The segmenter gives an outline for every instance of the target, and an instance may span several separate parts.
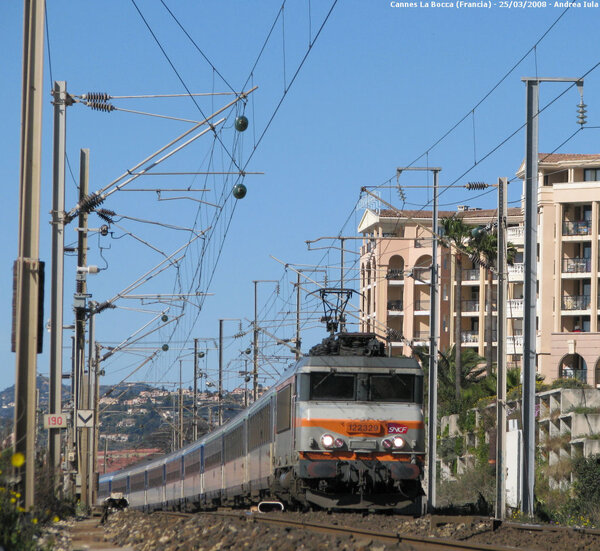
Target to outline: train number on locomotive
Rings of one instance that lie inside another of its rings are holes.
[[[380,432],[381,428],[380,424],[376,422],[350,422],[347,429],[349,433],[360,433],[377,434]]]

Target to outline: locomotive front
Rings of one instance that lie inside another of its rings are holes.
[[[294,457],[296,461],[293,470],[281,470],[281,483],[290,487],[307,502],[326,508],[387,508],[419,503],[423,493],[421,485],[425,452],[423,410],[423,372],[415,359],[400,357],[377,357],[358,355],[323,355],[308,357],[301,361],[296,370]]]

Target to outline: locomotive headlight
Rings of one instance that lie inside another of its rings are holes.
[[[343,439],[341,438],[336,438],[334,442],[334,447],[339,449],[340,448],[344,447],[345,443]]]
[[[334,446],[335,441],[333,436],[329,434],[323,434],[321,438],[321,444],[326,448],[330,448]]]
[[[382,444],[383,448],[387,450],[391,448],[392,448],[393,444],[391,440],[389,439],[384,439],[382,442]]]
[[[402,448],[405,444],[405,443],[404,439],[398,436],[397,436],[393,438],[393,444],[394,448]]]

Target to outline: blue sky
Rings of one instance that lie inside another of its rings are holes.
[[[308,252],[305,241],[323,236],[354,235],[362,212],[356,208],[361,186],[379,186],[394,177],[396,167],[409,164],[441,166],[440,186],[463,185],[468,181],[495,182],[499,176],[513,177],[525,153],[523,130],[484,160],[485,156],[523,124],[526,104],[522,76],[581,77],[600,61],[597,26],[600,8],[570,8],[537,46],[482,104],[477,104],[536,43],[565,10],[548,1],[546,8],[501,8],[497,1],[491,9],[392,8],[388,0],[338,0],[318,39],[314,40],[333,1],[287,1],[254,71],[250,72],[282,5],[281,1],[244,2],[237,0],[164,2],[225,80],[217,75],[158,0],[136,0],[139,8],[180,75],[181,81],[158,47],[132,1],[108,0],[100,8],[92,3],[51,0],[47,3],[50,59],[46,50],[40,255],[49,264],[52,157],[52,107],[49,94],[52,80],[66,80],[69,93],[104,92],[114,95],[186,93],[182,80],[191,92],[224,92],[259,85],[244,109],[251,126],[241,135],[231,127],[237,111],[229,110],[218,143],[210,136],[200,138],[157,171],[230,171],[230,156],[247,170],[266,173],[246,176],[247,197],[239,201],[226,197],[236,180],[222,176],[141,177],[131,188],[208,188],[204,199],[223,207],[217,221],[215,207],[188,200],[158,201],[155,193],[116,192],[102,206],[120,215],[109,237],[90,236],[89,262],[107,269],[89,279],[89,290],[99,302],[111,298],[187,241],[190,233],[130,219],[134,218],[210,232],[204,257],[198,239],[177,269],[169,269],[134,292],[169,293],[208,289],[214,295],[186,306],[184,317],[147,337],[144,350],[131,350],[105,361],[105,383],[117,383],[163,343],[170,342],[170,349],[130,378],[161,383],[176,381],[181,358],[185,384],[191,384],[190,337],[216,339],[219,318],[241,318],[241,332],[247,332],[253,313],[253,280],[278,280],[279,296],[273,283],[258,284],[261,325],[282,338],[293,337],[295,273],[272,259],[271,255],[289,264],[328,266],[328,285],[334,285],[339,272],[339,250]],[[22,2],[0,2],[3,84],[0,93],[5,106],[0,144],[4,152],[0,175],[7,191],[4,198],[1,283],[3,290],[0,352],[6,387],[14,382],[14,355],[10,351],[12,263],[17,253],[22,42]],[[91,149],[90,190],[98,190],[191,125],[121,112],[101,113],[77,104],[68,109],[67,156],[77,179],[80,148]],[[151,314],[130,309],[162,311],[168,306],[121,298],[118,308],[98,316],[97,339],[106,346],[117,344],[149,322],[148,330],[158,327]],[[572,88],[540,115],[540,151],[553,151],[576,131],[577,91]],[[197,120],[231,100],[230,95],[196,99],[114,100],[119,107]],[[232,338],[240,329],[237,321],[226,321],[226,386],[235,387],[251,334]],[[454,209],[459,204],[494,208],[495,193],[481,195],[454,186],[441,194],[441,208]],[[315,317],[316,300],[303,299],[304,350],[324,336]],[[558,152],[599,153],[597,129],[579,131]],[[584,79],[589,126],[598,126],[599,70],[594,70]],[[75,261],[66,257],[65,324],[71,324]],[[407,208],[427,207],[430,196],[427,189],[407,189]],[[202,341],[209,352],[201,367],[215,380],[217,354],[212,340]],[[540,104],[544,106],[567,88],[562,83],[541,86]],[[260,377],[268,384],[288,360],[272,360]],[[67,172],[67,209],[76,204],[76,183]],[[38,372],[48,374],[47,333],[44,353],[38,357]],[[466,115],[466,119],[436,147],[423,155],[443,134]],[[252,152],[287,87],[287,93],[270,127]],[[427,185],[427,174],[413,174],[405,184]],[[262,337],[265,352],[291,358]],[[400,206],[396,191],[381,189],[382,197]],[[510,185],[510,201],[520,200],[520,181]],[[70,365],[69,332],[65,332],[65,366]],[[311,42],[313,46],[291,87],[290,83]],[[75,241],[74,223],[66,230],[67,242]],[[346,254],[348,271],[354,266],[356,254]],[[102,221],[92,214],[89,226],[98,228]],[[168,313],[172,320],[181,309],[173,304]],[[323,271],[312,277],[323,282]]]

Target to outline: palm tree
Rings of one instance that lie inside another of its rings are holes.
[[[462,259],[467,242],[471,235],[471,231],[474,227],[467,224],[455,214],[450,217],[444,217],[439,221],[445,237],[442,241],[443,246],[450,248],[454,245],[456,252],[455,256],[456,264],[455,279],[456,283],[455,306],[456,317],[455,328],[455,359],[454,363],[455,373],[455,397],[457,401],[460,399],[461,389],[461,346],[462,340],[461,331],[462,309]]]
[[[482,376],[485,371],[483,366],[484,358],[478,355],[474,349],[468,347],[461,352],[461,369],[458,374],[455,368],[455,359],[456,345],[444,351],[440,351],[438,358],[438,410],[440,417],[465,411],[476,403],[480,397],[493,395],[495,391],[495,384],[491,384],[492,380]],[[429,364],[429,348],[425,346],[415,346],[412,353],[420,361],[427,377]],[[459,386],[462,390],[461,396],[456,398],[455,393],[457,373],[459,378]]]
[[[497,233],[493,233],[485,231],[479,231],[473,237],[469,244],[473,251],[473,257],[474,262],[482,261],[486,271],[487,282],[486,307],[486,314],[484,331],[486,346],[486,362],[487,366],[486,371],[488,376],[492,375],[493,352],[492,342],[493,312],[492,288],[493,282],[493,273],[492,268],[497,264]],[[516,254],[516,248],[513,244],[507,243],[507,264],[513,264]]]

